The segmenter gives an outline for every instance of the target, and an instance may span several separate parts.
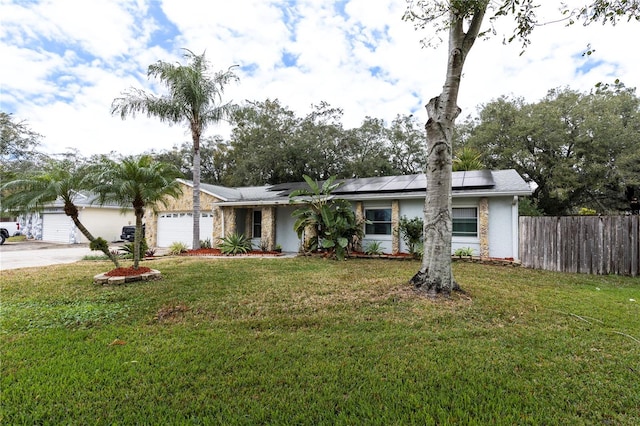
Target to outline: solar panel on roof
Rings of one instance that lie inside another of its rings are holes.
[[[426,178],[424,174],[378,177],[348,179],[335,182],[342,182],[344,183],[333,192],[336,194],[370,193],[381,192],[404,192],[424,190],[426,187]],[[452,177],[452,189],[457,190],[491,188],[496,187],[491,170],[475,170],[473,171],[467,171],[453,172]],[[295,182],[272,185],[267,191],[282,192],[278,195],[284,196],[288,195],[296,189],[309,188],[306,182]],[[322,185],[323,181],[318,183]]]
[[[472,171],[468,171],[464,172],[464,177],[462,185],[463,188],[489,188],[494,186],[494,181],[490,170],[476,170]]]
[[[405,191],[409,191],[424,190],[426,187],[426,178],[424,174],[419,174],[421,175],[416,175],[414,180],[407,184],[405,188]]]
[[[407,187],[416,177],[416,175],[405,175],[401,176],[395,176],[388,179],[386,183],[381,187],[381,190],[387,192],[400,192],[404,191]]]
[[[342,181],[345,182],[334,191],[336,193],[346,193],[357,192],[358,188],[362,185],[359,184],[357,179],[350,179]]]
[[[389,181],[391,177],[376,177],[372,178],[361,179],[362,184],[358,190],[360,192],[375,192],[382,191],[382,189]]]

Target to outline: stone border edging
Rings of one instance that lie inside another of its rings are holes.
[[[152,269],[150,272],[138,275],[124,276],[108,276],[104,273],[94,276],[94,284],[103,285],[121,285],[127,283],[141,281],[148,281],[157,280],[162,278],[160,271]]]

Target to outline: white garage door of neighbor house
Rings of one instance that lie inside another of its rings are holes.
[[[63,213],[61,214],[50,213],[48,214],[43,214],[42,219],[42,237],[43,241],[63,243],[71,243],[71,233],[74,228],[74,225],[70,217]]]
[[[192,247],[193,231],[193,214],[181,212],[170,212],[159,214],[158,221],[157,243],[158,247],[168,247],[175,242],[182,242],[190,248]],[[200,240],[211,240],[213,231],[213,213],[201,213],[200,226]]]

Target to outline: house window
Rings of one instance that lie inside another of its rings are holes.
[[[261,210],[254,210],[253,213],[252,238],[261,238],[261,231],[262,225],[261,227],[262,217]]]
[[[365,217],[368,222],[365,226],[365,234],[370,235],[391,235],[392,223],[392,216],[390,208],[383,208],[379,209],[365,209]]]
[[[478,233],[478,225],[477,208],[473,207],[469,207],[465,208],[452,208],[452,214],[453,236],[472,237],[477,237]]]

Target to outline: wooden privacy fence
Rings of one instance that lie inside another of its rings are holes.
[[[522,265],[526,267],[563,272],[571,272],[595,274],[611,274],[640,276],[640,216],[572,216],[570,217],[520,217],[519,230],[519,251]]]

